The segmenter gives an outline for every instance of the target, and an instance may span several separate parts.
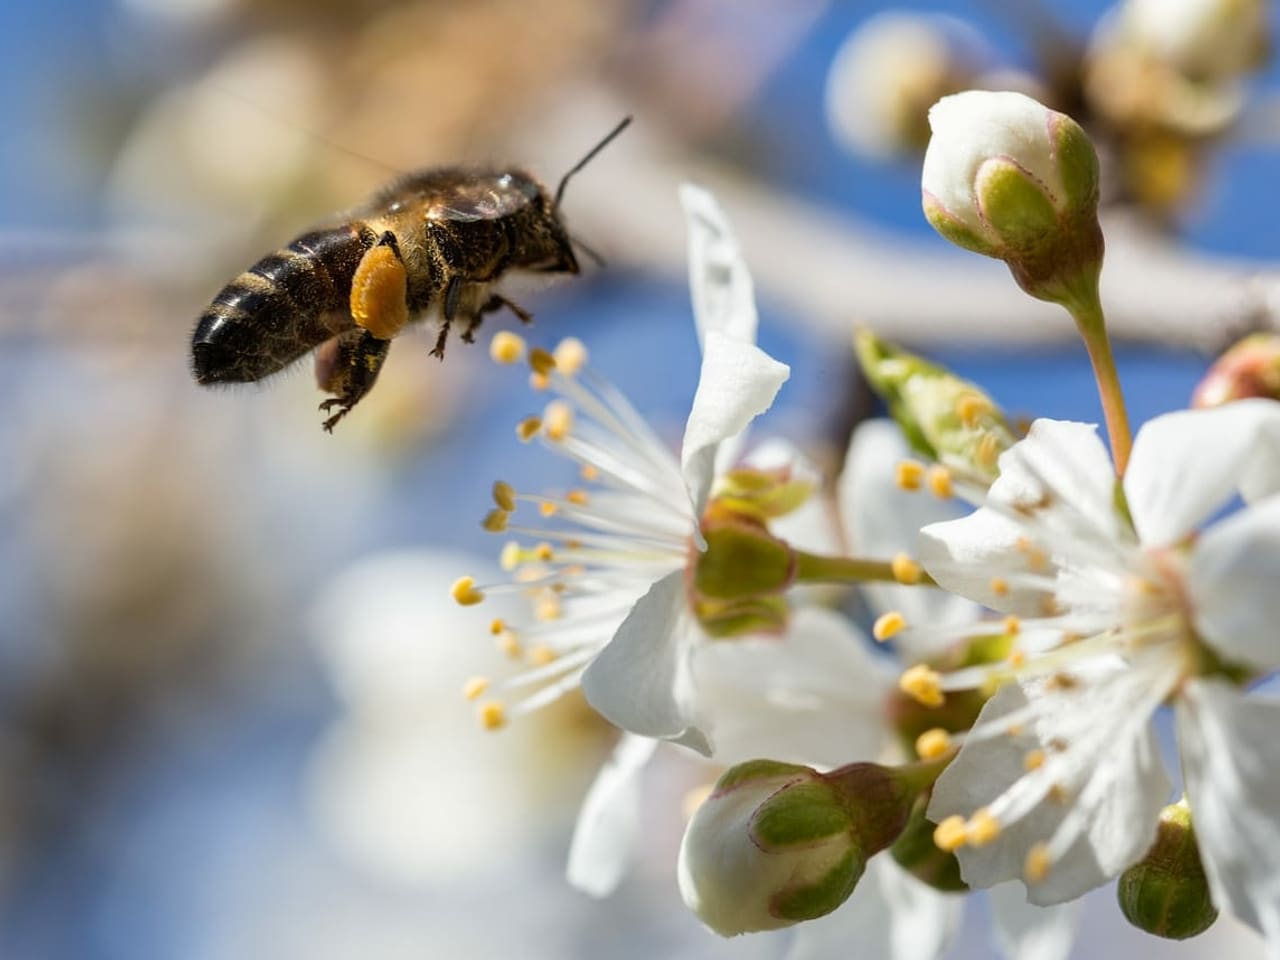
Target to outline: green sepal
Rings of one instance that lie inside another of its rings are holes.
[[[737,519],[704,522],[701,530],[708,546],[696,558],[693,577],[693,588],[698,597],[716,600],[747,599],[784,592],[794,580],[795,564],[793,552],[785,542],[771,535],[763,525]]]
[[[753,817],[750,830],[753,842],[764,851],[769,852],[796,845],[806,845],[837,835],[851,833],[852,827],[849,812],[838,800],[829,786],[820,780],[794,782],[782,788],[759,807]]]
[[[1217,919],[1218,911],[1211,898],[1208,882],[1198,850],[1190,811],[1185,804],[1174,804],[1164,809],[1159,820],[1156,840],[1143,859],[1122,874],[1117,885],[1117,896],[1122,913],[1136,927],[1146,932],[1167,939],[1184,940],[1205,932]]]
[[[1038,250],[1061,229],[1059,215],[1044,185],[1010,159],[1000,157],[985,160],[976,173],[974,185],[975,196],[983,218],[1002,241],[1004,258],[1023,255],[1024,251]]]
[[[932,195],[926,192],[922,199],[922,206],[926,219],[943,238],[960,247],[986,256],[998,258],[1002,256],[1000,249],[989,240],[976,233],[966,226]]]
[[[852,894],[865,869],[866,860],[852,850],[818,882],[805,884],[776,894],[770,901],[770,910],[774,915],[795,922],[814,919],[829,914],[844,903]]]
[[[1050,135],[1055,144],[1055,159],[1062,182],[1066,210],[1077,212],[1083,211],[1092,217],[1097,206],[1099,195],[1100,169],[1097,154],[1090,139],[1078,123],[1063,114],[1054,114],[1050,121]]]
[[[967,891],[968,886],[961,877],[959,861],[954,852],[940,850],[933,839],[936,825],[926,818],[927,799],[923,798],[917,804],[905,829],[890,849],[890,854],[897,863],[920,881],[940,891],[950,893]]]

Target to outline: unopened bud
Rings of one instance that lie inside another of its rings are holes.
[[[1167,806],[1161,813],[1154,843],[1142,860],[1121,874],[1117,888],[1120,908],[1131,924],[1148,933],[1174,940],[1188,939],[1206,931],[1216,920],[1218,912],[1211,899],[1208,882],[1197,846],[1189,808],[1183,803]]]
[[[1213,364],[1194,390],[1191,407],[1201,408],[1218,406],[1232,401],[1254,397],[1261,397],[1280,400],[1280,336],[1270,333],[1258,333],[1246,337],[1224,352]]]
[[[988,484],[998,476],[998,456],[1017,440],[1002,410],[981,388],[946,369],[908,352],[863,329],[855,335],[855,351],[867,381],[883,399],[913,449],[929,459],[936,460],[974,480]]]
[[[1097,218],[1099,163],[1091,141],[1075,121],[1018,92],[968,91],[940,99],[928,113],[932,132],[921,177],[925,217],[944,237],[962,247],[1005,261],[1019,285],[1033,297],[1067,305],[1097,303],[1097,284],[1103,257],[1103,236]]]
[[[842,904],[852,893],[869,857],[890,845],[903,830],[921,786],[910,777],[874,764],[855,764],[823,775],[807,767],[757,759],[731,768],[690,820],[681,847],[677,874],[684,901],[708,927],[723,936],[780,928],[826,915]]]

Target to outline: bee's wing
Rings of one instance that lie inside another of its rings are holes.
[[[427,215],[428,219],[467,221],[498,219],[512,214],[530,202],[529,196],[512,184],[486,177],[458,185],[444,196],[431,203]]]

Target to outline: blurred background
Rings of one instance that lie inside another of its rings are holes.
[[[697,375],[676,184],[692,178],[716,192],[740,232],[760,296],[763,346],[794,369],[764,432],[783,431],[834,472],[851,426],[873,409],[848,350],[853,324],[862,322],[955,365],[1016,414],[1098,418],[1090,373],[1066,319],[1018,294],[1003,265],[947,249],[918,212],[923,110],[941,94],[975,85],[1029,90],[1087,122],[1104,153],[1109,254],[1105,282],[1134,420],[1185,404],[1214,353],[1248,330],[1271,326],[1276,284],[1280,80],[1262,23],[1206,62],[1138,40],[1102,0],[885,4],[824,0],[65,0],[0,5],[0,688],[0,958],[782,957],[786,935],[719,941],[682,908],[673,877],[685,794],[710,774],[672,752],[645,783],[644,851],[615,896],[597,903],[564,883],[563,865],[578,805],[614,735],[571,698],[497,735],[481,733],[459,691],[465,677],[497,669],[486,623],[446,601],[452,578],[493,567],[500,542],[479,529],[496,477],[534,488],[572,482],[567,466],[517,444],[511,427],[536,405],[522,380],[455,340],[443,365],[428,355],[431,332],[406,334],[371,395],[328,437],[308,361],[264,386],[204,391],[190,381],[187,352],[194,319],[224,283],[261,256],[401,171],[441,163],[520,163],[552,183],[626,113],[637,121],[569,185],[565,216],[609,266],[522,293],[544,346],[573,334],[664,435],[678,440]],[[1258,944],[1225,919],[1203,939],[1171,947],[1127,928],[1106,889],[1092,896],[1076,956],[1252,954]],[[980,902],[954,955],[990,955]],[[480,341],[515,321],[501,314],[487,322]]]

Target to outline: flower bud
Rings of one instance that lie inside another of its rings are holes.
[[[1236,78],[1258,67],[1264,60],[1269,48],[1269,4],[1264,0],[1126,0],[1119,10],[1120,29],[1138,49],[1178,70],[1190,79],[1212,82]]]
[[[969,91],[940,99],[928,113],[932,132],[921,177],[925,217],[944,237],[962,247],[1005,261],[1019,285],[1033,297],[1067,305],[1097,302],[1097,282],[1103,255],[1103,238],[1097,219],[1099,164],[1091,141],[1075,121],[1020,93]]]
[[[807,767],[758,759],[730,768],[691,819],[682,842],[678,867],[679,884],[685,902],[709,928],[724,936],[780,928],[828,914],[850,897],[869,857],[891,844],[903,830],[922,785],[905,772],[872,764],[855,764],[824,775]]]
[[[1191,401],[1191,407],[1201,408],[1217,406],[1233,401],[1253,397],[1261,397],[1280,400],[1280,336],[1269,333],[1258,333],[1246,337],[1224,352],[1213,364],[1195,389]]]
[[[1218,912],[1211,899],[1209,887],[1197,846],[1189,808],[1183,802],[1166,807],[1160,815],[1155,842],[1142,860],[1124,872],[1119,879],[1117,892],[1120,908],[1131,924],[1146,932],[1169,939],[1181,940],[1197,936],[1209,928],[1217,918]]]
[[[884,158],[922,153],[929,140],[927,109],[941,97],[974,86],[980,69],[989,56],[980,34],[963,21],[950,17],[891,10],[869,18],[845,40],[832,63],[827,79],[825,102],[828,125],[834,137],[857,154]]]
[[[884,400],[890,412],[904,432],[910,446],[924,457],[936,460],[978,482],[989,484],[998,476],[998,456],[1017,440],[1001,410],[981,388],[940,366],[901,349],[862,328],[855,336],[855,351],[867,381]]]

